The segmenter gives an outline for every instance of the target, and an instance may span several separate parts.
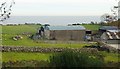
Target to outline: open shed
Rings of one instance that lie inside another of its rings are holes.
[[[102,34],[101,37],[101,41],[104,41],[105,43],[112,44],[120,44],[120,30],[108,30]]]

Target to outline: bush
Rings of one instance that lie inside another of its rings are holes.
[[[67,50],[65,51],[60,53],[54,54],[52,54],[54,55],[50,57],[50,65],[53,67],[65,67],[69,68],[74,67],[100,67],[104,66],[104,62],[98,58],[100,57],[98,56],[92,55],[87,53],[83,53],[77,52],[71,50]]]

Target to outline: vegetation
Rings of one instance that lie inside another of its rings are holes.
[[[68,67],[78,67],[87,65],[88,68],[90,66],[95,67],[103,66],[101,65],[104,64],[108,66],[109,68],[109,66],[113,66],[113,67],[117,65],[119,62],[119,58],[120,54],[116,53],[101,52],[95,53],[86,53],[74,52],[70,50],[69,52],[67,49],[67,51],[60,53],[33,53],[17,52],[3,52],[2,55],[3,65],[6,66],[10,66],[10,67],[12,66],[17,67],[15,66],[22,67],[20,66],[25,67],[37,67],[35,66],[39,67],[44,66],[42,67],[46,66],[44,67],[48,66],[53,67],[58,65],[59,66],[63,64],[64,62],[64,65],[67,65],[68,63]],[[61,62],[62,64],[60,64]]]
[[[1,0],[0,11],[1,15],[0,16],[0,22],[2,22],[6,20],[8,18],[10,18],[11,12],[12,10],[11,9],[13,5],[14,4],[16,3],[12,0],[8,1],[10,2],[4,1],[3,3]]]
[[[116,27],[120,28],[120,20],[116,21],[110,22],[109,23],[105,23],[104,25],[111,26],[118,26]]]
[[[36,66],[37,67],[41,68],[39,67],[44,68],[49,66],[49,62],[47,61],[40,60],[42,61],[34,60],[25,60],[23,61],[15,61],[3,62],[2,65],[3,69],[5,67],[12,67],[12,69],[14,69],[14,67],[33,67],[31,68],[35,67],[35,68],[36,69]]]
[[[112,53],[104,52],[104,51],[99,53],[103,54],[105,62],[107,63],[110,62],[119,62],[120,56],[119,58],[120,54],[116,53]]]
[[[49,43],[46,43],[40,40],[38,40],[36,41],[31,39],[30,37],[31,35],[36,33],[38,28],[41,26],[39,25],[19,25],[17,26],[2,26],[2,36],[3,40],[2,41],[2,45],[7,46],[11,45],[14,46],[34,46],[49,47],[69,47],[76,48],[80,48],[86,45],[90,45],[92,44],[80,43],[72,43],[74,44],[68,43],[51,43],[53,44]],[[19,35],[23,37],[23,39],[15,41],[15,39],[14,41],[12,37],[16,37],[14,36]],[[28,34],[26,35],[22,34],[25,32]]]
[[[31,53],[17,52],[4,52],[2,53],[3,61],[3,62],[14,61],[18,61],[27,60],[31,60],[29,59],[34,60],[48,60],[49,59],[49,55],[50,56],[54,53]],[[102,54],[104,58],[104,60],[106,63],[111,62],[119,62],[120,56],[119,58],[120,54],[116,53],[112,53],[104,52],[105,51],[98,53],[99,54],[97,55]],[[11,57],[11,58],[10,59],[10,57]]]
[[[37,32],[37,29],[41,26],[39,25],[20,25],[16,26],[2,26],[2,33],[5,34],[14,34],[15,35],[25,33],[23,32],[28,32],[33,34]]]
[[[50,63],[53,67],[53,65],[56,66],[54,62],[57,62],[55,63],[59,65],[61,64],[57,63],[60,58],[61,63],[64,59],[65,62],[65,65],[67,65],[67,63],[72,66],[79,66],[83,64],[81,63],[85,64],[83,66],[85,65],[90,66],[102,66],[103,62],[100,61],[104,61],[106,63],[112,62],[114,63],[118,63],[119,61],[118,62],[119,56],[118,58],[119,54],[117,53],[111,53],[103,52],[99,52],[98,55],[102,54],[102,56],[104,60],[97,60],[100,59],[98,56],[94,55],[93,54],[91,58],[88,57],[92,55],[90,54],[83,53],[83,54],[77,52],[73,52],[69,51],[71,52],[65,51],[67,52],[59,53],[56,54],[52,53],[32,53],[18,52],[20,53],[16,52],[4,52],[2,53],[3,63],[6,63],[11,66],[11,64],[15,64],[15,66],[24,66],[22,65],[27,66],[27,64],[30,68],[32,65],[35,66],[37,64],[38,67],[40,63],[40,67],[41,66],[47,66],[49,62],[48,62],[50,59]],[[49,42],[45,42],[41,40],[33,40],[30,38],[29,38],[31,35],[36,33],[38,28],[42,25],[19,25],[17,26],[2,26],[2,45],[7,46],[32,46],[49,47],[60,47],[64,48],[68,47],[73,48],[81,48],[85,46],[90,46],[96,44],[96,43],[73,43],[65,42],[67,43],[57,42],[59,43],[53,42],[54,43],[47,41]],[[82,25],[84,26],[88,29],[93,30],[99,30],[97,29],[101,26],[99,25],[93,24],[95,25],[85,24],[87,25]],[[11,38],[17,35],[19,35],[23,37],[22,39],[16,41]],[[64,56],[62,57],[64,58],[62,61],[60,56]],[[27,35],[22,33],[25,33],[23,32],[27,33]],[[52,55],[52,54],[55,54],[53,56]],[[68,61],[72,60],[71,61],[71,62]],[[82,59],[77,59],[80,58]],[[12,62],[14,63],[9,63]],[[87,60],[84,60],[85,59]],[[80,62],[77,62],[78,61]],[[84,62],[86,63],[83,63]],[[43,65],[42,64],[43,62]]]
[[[2,33],[1,35],[2,31],[2,26],[0,26],[0,46],[2,43]]]
[[[82,27],[83,25],[86,29],[91,30],[99,30],[99,29],[101,25],[97,24],[83,24]]]
[[[3,52],[2,55],[3,60],[2,58],[3,62],[7,62],[12,61],[14,62],[19,61],[27,61],[34,60],[41,61],[42,60],[47,61],[48,60],[50,55],[52,54],[48,53],[27,53],[23,52],[25,53],[19,52],[21,53],[15,52]]]
[[[77,52],[71,50],[67,50],[61,53],[54,54],[54,55],[50,57],[50,64],[54,67],[65,67],[69,68],[74,67],[102,67],[104,65],[104,61],[97,58],[99,57],[96,55],[92,55],[87,53],[83,53]]]
[[[8,35],[4,36],[7,38],[4,38],[2,44],[5,46],[33,46],[46,47],[60,47],[64,48],[68,47],[75,48],[83,48],[81,47],[88,45],[86,46],[91,45],[96,44],[94,43],[89,44],[83,43],[49,43],[43,42],[39,42],[32,40],[31,39],[26,37],[25,35],[22,40],[15,41],[11,39],[13,38],[11,38],[12,36],[13,35],[9,36],[11,35],[7,36]]]

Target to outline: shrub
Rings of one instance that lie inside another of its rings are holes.
[[[54,54],[52,55],[54,56],[50,56],[50,65],[53,67],[65,67],[69,68],[74,67],[100,67],[104,66],[104,62],[98,58],[100,57],[96,55],[97,56],[86,53],[78,52],[70,50],[66,50],[60,53]]]

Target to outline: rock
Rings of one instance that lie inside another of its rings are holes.
[[[14,36],[13,40],[17,41],[17,40]]]
[[[20,39],[23,39],[22,35],[21,37],[20,35]]]

